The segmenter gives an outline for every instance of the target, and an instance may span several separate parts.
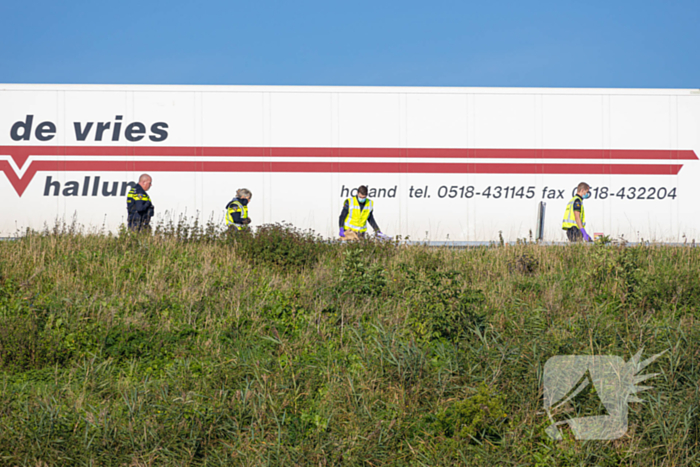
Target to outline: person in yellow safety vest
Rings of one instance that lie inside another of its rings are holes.
[[[578,185],[576,194],[568,203],[565,211],[562,225],[562,229],[566,231],[568,240],[572,242],[577,242],[583,240],[587,242],[592,241],[585,229],[585,211],[583,205],[583,200],[590,198],[590,187],[586,182],[582,182]]]
[[[252,192],[247,189],[243,188],[238,190],[237,190],[235,198],[226,205],[226,224],[230,230],[234,229],[238,231],[246,230],[252,220],[248,216],[248,205],[252,198]]]
[[[360,186],[357,190],[357,195],[346,199],[343,206],[339,219],[339,236],[348,240],[353,240],[365,237],[367,229],[367,222],[371,225],[379,238],[386,239],[390,239],[391,237],[382,233],[374,218],[373,212],[374,202],[368,198],[368,190],[366,186]]]
[[[151,231],[150,221],[154,214],[154,206],[152,201],[147,192],[152,185],[152,179],[150,175],[146,174],[140,175],[138,184],[132,187],[127,196],[127,216],[128,228],[133,231]]]

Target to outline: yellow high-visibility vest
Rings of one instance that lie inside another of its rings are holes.
[[[236,199],[231,201],[227,207],[226,222],[227,226],[233,225],[238,230],[242,230],[247,228],[247,224],[238,224],[234,223],[233,217],[233,213],[240,212],[242,221],[248,217],[248,207],[243,205]]]
[[[574,203],[577,199],[581,201],[580,221],[582,225],[585,229],[585,213],[583,205],[583,199],[578,194],[572,198],[567,205],[562,223],[562,229],[567,230],[573,227],[577,227],[574,212]]]
[[[367,199],[362,210],[356,196],[347,199],[349,211],[345,219],[345,225],[344,226],[345,230],[349,230],[357,232],[367,232],[367,221],[373,209],[373,200]]]

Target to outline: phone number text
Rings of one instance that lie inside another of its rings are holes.
[[[437,197],[442,198],[469,198],[480,197],[498,199],[535,199],[565,199],[565,190],[561,189],[546,187],[539,189],[534,186],[490,186],[480,189],[474,186],[456,186],[440,186],[437,190]],[[592,187],[590,191],[590,198],[603,200],[611,198],[634,200],[654,200],[675,199],[677,196],[675,187],[623,187],[619,188],[601,187]],[[429,197],[430,188],[426,187],[422,190],[412,190],[411,197]],[[573,188],[570,197],[574,196],[577,188]]]

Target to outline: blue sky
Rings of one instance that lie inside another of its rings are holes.
[[[700,0],[664,1],[466,1],[400,2],[236,1],[164,2],[132,1],[48,1],[24,2],[4,0],[0,6],[0,83],[219,84],[454,86],[700,88]]]

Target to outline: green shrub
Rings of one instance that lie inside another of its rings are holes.
[[[398,243],[398,239],[394,241],[387,241],[378,239],[368,235],[367,237],[354,241],[338,242],[336,252],[342,257],[346,251],[353,251],[362,250],[364,257],[371,261],[382,261],[393,257],[401,248]]]
[[[118,361],[134,359],[155,360],[167,360],[172,358],[178,350],[187,351],[191,340],[197,336],[197,331],[187,326],[177,331],[168,331],[132,328],[127,326],[118,326],[111,329],[104,338],[103,345],[103,352],[105,356],[110,357]]]
[[[62,366],[70,360],[72,353],[63,340],[60,335],[44,330],[44,325],[41,318],[35,315],[18,315],[0,318],[0,371],[11,373],[24,371],[32,369],[39,369],[49,366],[57,365]]]
[[[435,415],[431,427],[434,435],[450,438],[456,441],[468,441],[488,438],[492,440],[499,438],[500,429],[507,414],[504,407],[506,397],[500,394],[483,383],[478,388],[476,394],[466,399],[452,402]]]
[[[587,269],[587,275],[590,280],[590,284],[597,296],[610,297],[624,304],[629,308],[634,308],[641,304],[642,294],[647,278],[647,271],[641,267],[641,258],[644,251],[642,247],[618,247],[599,242],[593,245],[590,265]]]
[[[484,322],[482,307],[485,301],[485,296],[481,290],[468,287],[461,279],[461,273],[456,271],[445,271],[439,272],[435,271],[416,276],[414,286],[406,291],[410,307],[409,324],[416,337],[422,340],[445,339],[455,341],[465,336],[471,329],[480,328]]]
[[[444,263],[444,262],[439,252],[431,251],[427,248],[415,250],[412,256],[412,265],[416,270],[431,271],[437,271]]]
[[[292,334],[304,330],[308,321],[308,312],[305,308],[300,299],[300,294],[297,290],[279,291],[276,290],[272,292],[272,296],[262,308],[264,318],[268,326],[273,326],[280,331],[286,334]]]
[[[266,224],[259,227],[253,232],[249,231],[228,231],[228,242],[236,245],[239,254],[254,264],[265,264],[282,268],[295,270],[314,265],[328,248],[328,243],[324,241],[322,237],[309,230],[301,230],[289,224],[276,223],[278,224]]]
[[[116,327],[110,330],[104,340],[104,355],[118,360],[123,359],[139,358],[149,356],[155,351],[155,341],[153,333],[145,330]]]
[[[364,248],[352,248],[344,251],[342,266],[340,272],[339,293],[370,297],[380,295],[387,284],[386,272],[378,262],[370,264],[370,257]]]

